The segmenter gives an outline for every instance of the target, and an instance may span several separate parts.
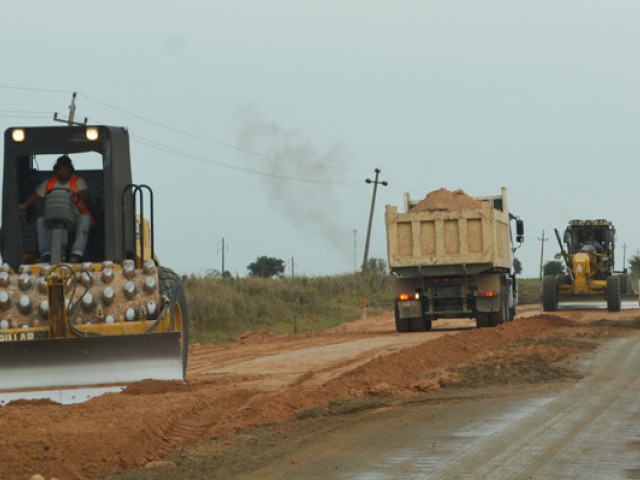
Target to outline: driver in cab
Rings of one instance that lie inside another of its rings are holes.
[[[594,235],[591,233],[589,233],[581,249],[581,251],[589,253],[595,252],[600,254],[602,251],[602,245],[598,241],[594,239]]]
[[[37,186],[34,192],[22,203],[17,207],[24,212],[40,198],[44,198],[52,189],[65,189],[70,191],[76,207],[75,224],[75,239],[71,248],[69,260],[72,264],[82,262],[92,221],[90,212],[87,207],[91,200],[90,195],[86,181],[75,174],[75,170],[70,157],[63,155],[58,158],[53,168],[55,175]],[[46,227],[42,216],[37,219],[36,224],[40,257],[39,261],[45,263],[50,262],[51,232]]]

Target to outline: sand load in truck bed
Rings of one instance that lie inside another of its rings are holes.
[[[459,189],[454,191],[450,191],[442,187],[441,189],[430,192],[423,200],[409,210],[410,213],[426,212],[431,211],[459,211],[467,209],[474,209],[481,208],[482,202],[466,194],[463,190]]]
[[[450,191],[443,188],[432,192],[419,202],[406,200],[407,213],[398,213],[396,206],[386,206],[386,219],[389,267],[393,269],[407,267],[432,268],[450,266],[467,271],[474,270],[481,271],[492,268],[511,268],[512,260],[510,247],[509,218],[506,208],[506,195],[491,197],[472,197],[460,190]]]

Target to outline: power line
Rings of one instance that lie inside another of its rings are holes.
[[[43,114],[50,115],[50,112],[46,111],[41,111],[21,110],[0,110],[1,113],[18,113],[37,114]]]
[[[159,122],[84,94],[77,95],[113,110],[143,121],[189,137],[244,153],[260,157],[265,159],[285,162],[311,168],[344,171],[360,172],[366,169],[361,169],[335,166],[323,164],[306,163],[279,156],[256,151],[205,137]],[[307,183],[350,186],[361,185],[357,182],[350,182],[330,180],[322,180],[284,175],[260,171],[229,164],[191,153],[148,139],[138,136],[130,135],[134,140],[148,147],[157,149],[171,154],[222,167],[268,177]],[[0,84],[0,88],[6,89],[55,93],[68,93],[70,92],[59,90],[9,86]],[[46,118],[41,116],[36,117],[27,116],[21,118]],[[93,122],[102,123],[95,118],[91,118]],[[17,111],[5,111],[12,113],[17,113]]]
[[[194,154],[147,139],[134,135],[130,135],[136,142],[146,146],[152,148],[171,154],[187,158],[204,163],[216,165],[221,167],[267,177],[308,183],[343,186],[360,186],[360,183],[354,182],[349,182],[330,180],[322,180],[309,178],[295,177],[260,171],[225,163],[200,155]]]
[[[21,115],[12,114],[10,115],[0,114],[0,117],[5,118],[31,118],[29,119],[38,118],[47,118],[50,116],[48,115],[25,114]]]
[[[390,183],[395,184],[403,188],[404,188],[404,192],[399,192],[402,197],[405,191],[406,192],[413,193],[415,189],[412,189],[402,184],[402,183],[386,174],[383,174],[383,176],[390,180]]]
[[[359,172],[366,171],[365,169],[331,166],[323,164],[316,164],[301,162],[279,156],[256,151],[199,135],[156,121],[112,105],[105,102],[83,94],[77,94],[84,98],[116,111],[123,113],[137,119],[195,139],[241,152],[271,160],[275,160],[317,168]]]
[[[25,91],[31,91],[49,93],[59,93],[68,94],[72,92],[66,90],[48,89],[41,88],[21,87],[5,85],[0,85],[0,89],[18,90]]]

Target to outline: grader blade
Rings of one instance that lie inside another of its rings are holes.
[[[160,380],[183,380],[183,371],[180,332],[165,332],[149,334],[50,339],[45,340],[0,342],[0,392],[106,385],[120,385],[147,379]]]
[[[574,294],[560,297],[558,301],[558,310],[584,309],[607,309],[607,302],[605,297],[598,295],[587,295]]]
[[[606,298],[594,295],[584,295],[574,294],[560,297],[558,301],[558,309],[561,310],[584,309],[601,309],[606,310],[608,307]],[[640,302],[638,294],[625,294],[621,296],[621,307],[623,310],[640,308]]]
[[[640,308],[640,300],[638,294],[621,294],[622,309],[631,309]]]

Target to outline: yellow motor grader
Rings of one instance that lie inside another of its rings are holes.
[[[556,258],[564,258],[567,274],[544,276],[542,302],[544,311],[555,311],[561,306],[581,306],[589,303],[606,301],[608,311],[620,311],[623,300],[634,300],[637,304],[638,296],[632,289],[630,278],[626,271],[614,272],[615,228],[611,222],[603,219],[587,220],[570,220],[562,240],[556,228],[555,233],[561,251]],[[563,246],[563,240],[567,247],[566,251]]]
[[[4,135],[2,226],[0,233],[0,250],[3,262],[0,266],[0,392],[5,394],[0,399],[53,397],[39,392],[54,392],[71,387],[121,385],[145,379],[183,380],[186,372],[188,345],[188,322],[185,296],[179,276],[170,269],[159,265],[154,251],[153,230],[153,192],[148,186],[132,184],[128,131],[121,127],[70,123],[64,126],[8,128]],[[93,221],[83,261],[71,264],[68,238],[74,225],[65,215],[64,201],[47,194],[25,211],[18,208],[39,183],[55,175],[48,166],[60,155],[72,156],[77,175],[85,180],[91,193]],[[41,215],[51,232],[51,260],[43,263],[39,253],[36,221]],[[59,206],[46,207],[50,201]]]

